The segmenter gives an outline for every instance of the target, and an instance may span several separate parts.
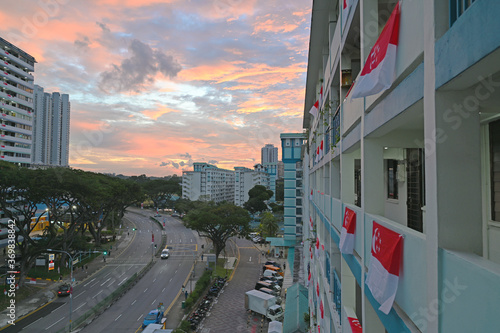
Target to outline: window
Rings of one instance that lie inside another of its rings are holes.
[[[398,193],[397,172],[397,160],[391,160],[387,160],[387,198],[390,199],[398,199]]]
[[[490,139],[490,168],[491,190],[491,220],[500,222],[500,120],[491,123],[489,127]]]

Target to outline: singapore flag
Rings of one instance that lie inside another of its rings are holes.
[[[361,73],[356,80],[354,87],[351,94],[352,98],[359,98],[375,94],[390,88],[395,78],[396,53],[398,44],[400,16],[400,4],[398,2],[379,37],[370,52]]]
[[[339,246],[341,253],[346,254],[352,254],[353,252],[355,236],[356,222],[356,213],[352,210],[346,206],[345,210],[343,223],[341,231]]]
[[[392,307],[396,294],[398,286],[400,267],[401,263],[403,236],[373,221],[371,257],[368,273],[366,280],[366,284],[370,290],[374,298],[381,304],[379,310],[387,315]]]

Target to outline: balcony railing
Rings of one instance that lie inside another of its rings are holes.
[[[458,18],[459,17],[477,0],[450,0],[449,6],[450,12],[450,18],[449,22],[450,28]]]

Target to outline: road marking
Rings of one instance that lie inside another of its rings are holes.
[[[95,279],[96,278],[93,279],[84,285],[85,288],[88,284],[89,284],[93,282]]]
[[[170,240],[170,243],[172,243],[172,240]]]
[[[108,282],[111,278],[108,278],[105,282],[100,285],[102,286]]]
[[[38,321],[42,319],[44,317],[42,317],[38,319],[33,322],[25,327],[26,328],[34,324]]]
[[[74,311],[76,311],[82,307],[86,304],[88,303],[86,302],[80,305],[80,306],[73,310]]]
[[[125,270],[120,276],[117,277],[119,278],[125,274]]]
[[[153,281],[153,284],[156,280],[156,277]]]
[[[102,278],[105,278],[111,274],[111,272],[109,273]]]
[[[109,287],[114,283],[117,281],[114,279],[108,284],[107,288],[108,287]]]
[[[103,292],[103,290],[102,290],[94,296],[92,297],[94,298],[98,296],[99,294]]]
[[[114,321],[117,321],[122,315],[121,313]]]
[[[181,266],[181,263],[179,263],[179,266]]]
[[[134,300],[131,304],[131,305],[135,304],[137,300]]]
[[[147,287],[143,292],[143,293],[147,291],[148,289]]]
[[[89,287],[92,288],[99,283],[99,281],[95,281],[97,282],[95,283],[91,286]]]
[[[193,241],[193,239],[191,239],[191,244]]]
[[[251,262],[251,255],[249,258],[249,262]]]
[[[162,294],[164,292],[166,288],[163,288],[162,290]],[[171,278],[169,282],[172,280]]]
[[[173,273],[176,274],[178,270],[177,270]]]
[[[143,317],[143,313],[137,320],[138,321]]]
[[[169,281],[170,283],[172,281],[172,277]]]
[[[151,303],[152,306],[155,302],[156,304],[156,299]]]
[[[81,292],[81,293],[74,297],[74,299],[75,299],[87,291],[85,290]]]
[[[51,325],[46,328],[45,330],[48,330],[49,329],[64,319],[66,317],[62,317],[62,318],[55,322]]]
[[[117,285],[119,286],[128,279],[126,278],[125,278]]]

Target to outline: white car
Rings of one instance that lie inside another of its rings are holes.
[[[167,249],[163,249],[161,253],[161,259],[168,259],[169,257],[169,250]]]

